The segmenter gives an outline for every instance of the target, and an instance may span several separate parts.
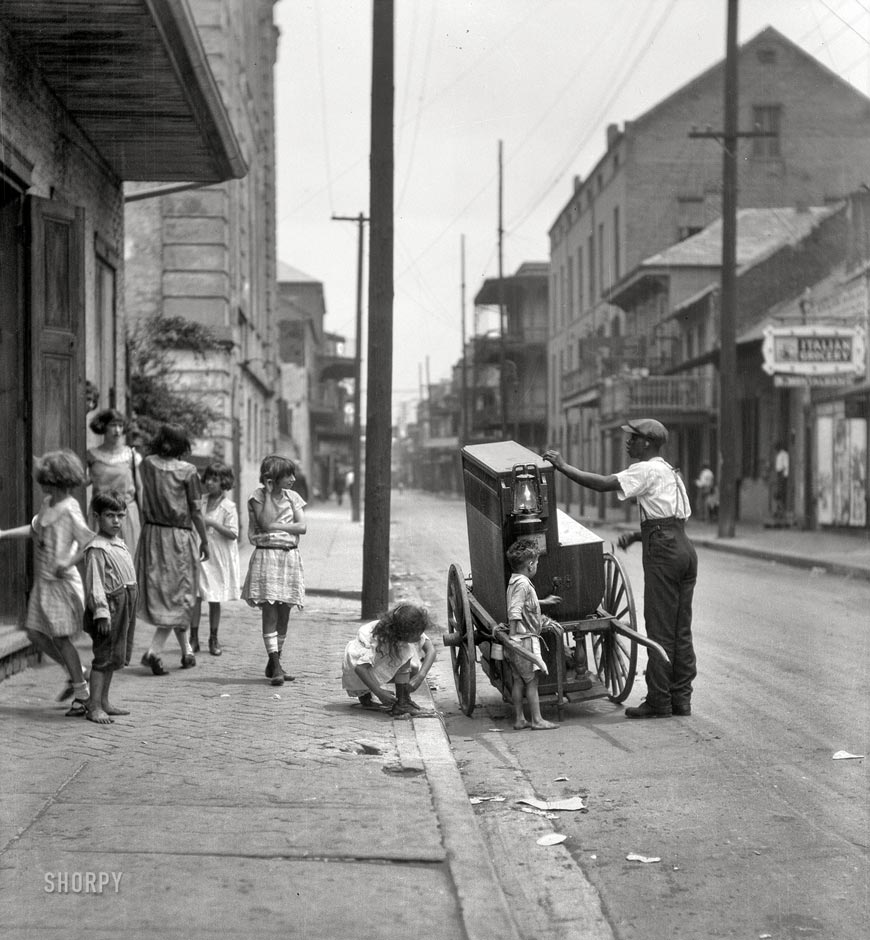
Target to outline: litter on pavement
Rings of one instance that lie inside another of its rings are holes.
[[[581,797],[577,796],[560,800],[550,801],[544,801],[531,798],[522,798],[515,802],[527,804],[541,810],[579,811],[583,812],[587,811],[586,805]]]
[[[505,802],[506,798],[502,796],[489,796],[481,797],[473,796],[469,798],[472,805],[487,802]]]
[[[558,814],[527,806],[522,806],[518,808],[522,812],[543,817],[549,819],[558,819]]]
[[[537,839],[536,841],[538,845],[547,846],[557,845],[567,840],[567,835],[556,833],[549,833]]]
[[[643,863],[656,863],[661,861],[661,857],[650,857],[635,853],[629,853],[625,858],[630,861],[635,861]]]
[[[854,754],[843,750],[839,750],[832,755],[833,760],[859,759],[863,760],[865,755]]]

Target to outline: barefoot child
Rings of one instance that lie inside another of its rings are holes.
[[[129,664],[133,643],[138,593],[133,559],[122,536],[127,501],[117,490],[106,490],[94,496],[91,506],[99,531],[85,552],[85,603],[84,629],[92,638],[94,656],[91,671],[91,694],[86,717],[91,721],[102,724],[113,723],[113,715],[128,715],[128,711],[112,706],[109,701],[109,690],[114,672]]]
[[[531,580],[538,568],[539,551],[535,542],[528,538],[520,538],[511,545],[506,554],[512,573],[506,590],[507,612],[511,637],[516,639],[540,660],[541,604]],[[506,647],[505,654],[510,663],[513,676],[511,692],[515,715],[514,728],[518,730],[529,727],[535,730],[557,729],[558,725],[543,719],[540,708],[538,686],[540,667]],[[529,704],[530,722],[524,718],[524,694]],[[557,599],[552,596],[544,599],[543,603],[554,603]]]
[[[221,603],[240,599],[239,551],[238,547],[239,525],[237,506],[227,495],[234,485],[233,469],[221,462],[215,460],[204,469],[202,478],[206,496],[203,506],[203,515],[209,538],[210,558],[200,564],[200,595],[197,599],[193,614],[193,625],[191,631],[191,643],[194,654],[200,650],[198,634],[203,600],[209,604],[209,652],[213,657],[222,655],[218,634],[221,616]]]
[[[419,706],[411,700],[410,695],[420,687],[436,658],[436,649],[424,631],[432,628],[432,622],[424,609],[411,604],[399,604],[379,619],[363,625],[345,649],[342,673],[342,686],[351,697],[357,697],[364,708],[377,708],[373,696],[384,705],[392,705],[391,713],[395,716],[407,715],[419,710]],[[387,683],[395,683],[396,695],[383,687]]]
[[[0,538],[34,538],[34,581],[29,600],[24,628],[32,644],[42,653],[62,665],[68,673],[74,699],[66,715],[86,715],[89,696],[89,689],[73,639],[81,633],[84,610],[84,595],[80,576],[75,567],[94,535],[87,525],[73,492],[86,482],[85,471],[77,455],[67,449],[47,453],[35,461],[35,476],[46,496],[31,525],[0,532]]]
[[[249,539],[254,546],[241,596],[252,607],[260,607],[262,614],[262,634],[268,657],[265,673],[272,685],[279,686],[296,678],[284,672],[280,659],[288,628],[290,610],[294,606],[304,608],[305,590],[302,562],[298,548],[299,537],[307,531],[303,508],[306,504],[300,495],[291,489],[297,468],[292,460],[278,455],[269,455],[261,462],[260,485],[248,499]]]

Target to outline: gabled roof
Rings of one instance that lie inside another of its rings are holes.
[[[792,208],[749,208],[737,210],[736,260],[738,269],[756,263],[785,245],[799,243],[823,220],[839,210],[841,203],[835,205],[802,209]],[[717,267],[721,264],[722,244],[722,222],[719,218],[697,234],[673,245],[641,262],[640,268],[705,267]]]
[[[318,279],[282,261],[277,260],[277,281],[280,283],[321,283]]]
[[[661,282],[677,269],[709,269],[711,283],[683,302],[672,313],[688,307],[718,285],[722,251],[722,222],[720,218],[695,235],[645,259],[606,294],[606,300],[618,306],[627,307],[636,295],[647,290],[650,282]],[[843,202],[828,206],[800,209],[788,207],[778,208],[746,208],[737,211],[736,261],[738,274],[757,264],[787,245],[794,245],[802,241],[824,220],[841,210]]]
[[[0,0],[0,20],[13,38],[23,57],[30,60],[59,101],[122,181],[152,181],[217,182],[246,175],[247,167],[186,0],[115,0],[111,3],[66,0]]]
[[[840,76],[772,26],[767,26],[754,36],[738,47],[738,57],[743,56],[751,52],[756,48],[772,42],[777,42],[787,47],[798,54],[807,62],[854,97],[865,103],[870,103],[869,99],[856,88]],[[698,87],[720,72],[724,72],[725,61],[722,59],[654,105],[631,122],[636,126],[649,121],[656,117],[659,111],[665,109],[677,98],[690,94]]]

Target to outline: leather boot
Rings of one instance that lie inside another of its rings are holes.
[[[190,642],[193,654],[200,652],[200,646],[198,636],[198,628],[191,628],[190,633]]]
[[[269,661],[266,668],[266,674],[270,679],[270,684],[274,686],[279,686],[283,685],[285,680],[283,670],[281,666],[279,655],[277,652],[269,652]]]

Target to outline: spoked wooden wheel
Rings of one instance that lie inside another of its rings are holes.
[[[597,675],[607,689],[609,698],[616,703],[622,703],[630,693],[635,679],[637,659],[637,642],[611,628],[601,633],[592,633],[592,647]],[[635,605],[631,587],[621,562],[613,554],[605,553],[603,557],[605,582],[601,611],[604,615],[615,617],[636,632],[637,626]]]
[[[448,619],[448,632],[443,641],[450,647],[453,674],[460,706],[463,713],[470,716],[475,706],[476,692],[476,659],[474,635],[474,628],[466,583],[462,570],[458,565],[454,564],[449,567],[447,590]]]

